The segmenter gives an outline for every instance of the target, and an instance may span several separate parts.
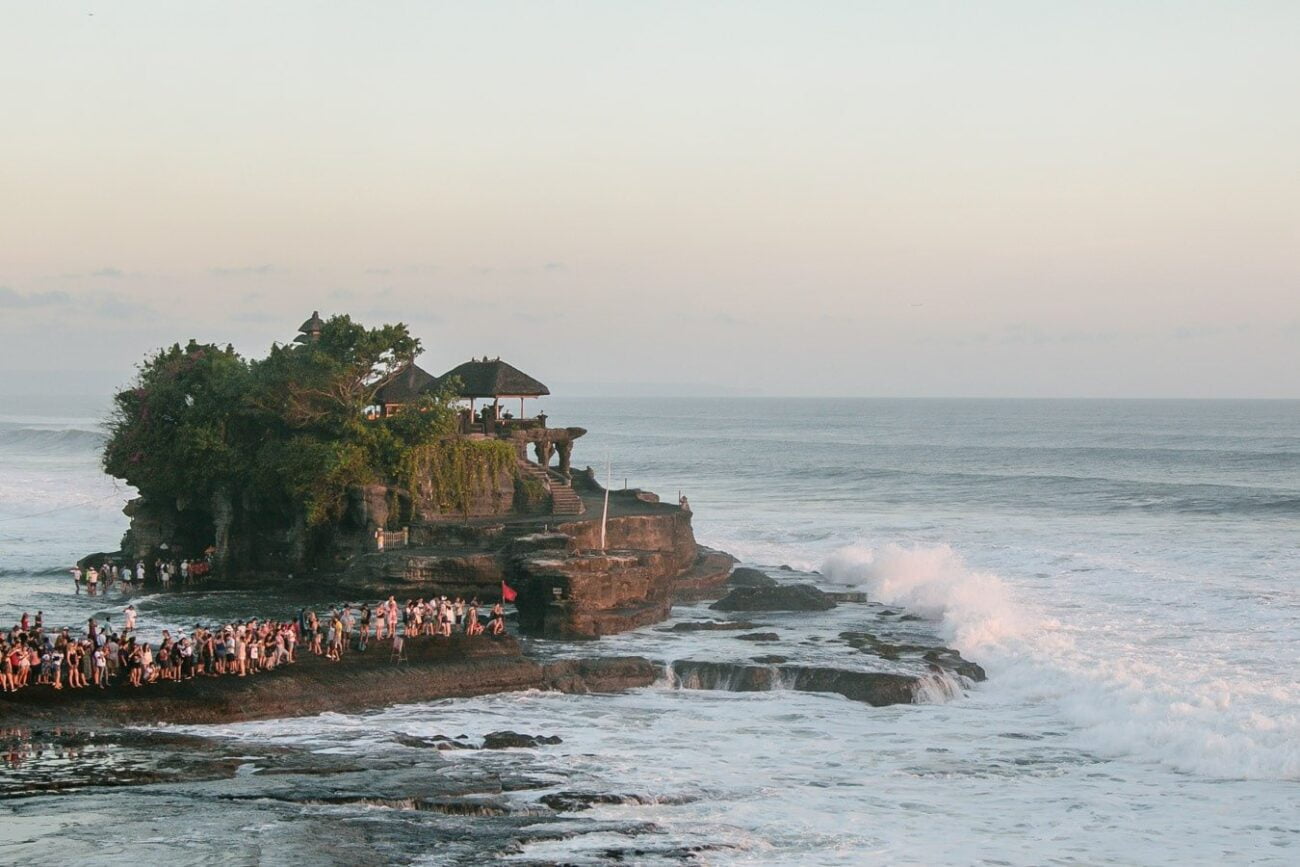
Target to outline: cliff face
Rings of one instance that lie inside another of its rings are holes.
[[[629,630],[665,619],[675,599],[710,593],[727,579],[733,560],[728,556],[696,545],[689,511],[632,497],[617,497],[605,530],[605,549],[600,549],[601,518],[595,517],[552,525],[540,520],[495,524],[444,525],[436,534],[427,528],[416,534],[425,547],[366,555],[348,577],[354,595],[398,594],[399,598],[447,594],[496,601],[503,580],[516,590],[520,629],[528,634],[552,638],[587,639]],[[587,515],[600,514],[593,497]]]
[[[461,505],[478,502],[489,517],[448,517],[437,511],[439,503],[417,491],[413,502],[406,491],[376,484],[351,490],[343,520],[327,528],[308,528],[298,515],[258,513],[250,505],[226,501],[213,505],[212,513],[222,517],[214,533],[220,543],[217,556],[233,568],[289,573],[316,565],[326,581],[340,581],[339,594],[346,598],[461,596],[490,604],[500,597],[502,580],[517,590],[520,627],[525,633],[554,638],[595,638],[665,620],[675,599],[705,596],[727,579],[733,561],[729,556],[699,548],[694,537],[690,512],[641,491],[613,492],[602,541],[603,491],[586,490],[584,519],[511,513],[506,500],[515,496],[514,476],[504,471],[482,476],[483,484],[471,500],[460,499]],[[133,537],[146,559],[178,524],[177,511],[138,501],[132,505]],[[402,515],[412,515],[407,547],[375,551],[374,526],[391,526]]]
[[[125,510],[132,526],[123,541],[123,555],[151,563],[155,558],[196,557],[211,548],[218,571],[306,572],[314,569],[330,571],[374,547],[375,530],[490,518],[507,519],[520,510],[517,459],[513,445],[494,440],[457,440],[419,451],[402,483],[352,485],[346,489],[334,511],[316,525],[309,524],[305,502],[259,500],[248,493],[219,488],[210,498],[190,502],[142,496],[130,502]]]
[[[719,586],[728,577],[733,561],[729,556],[700,548],[695,541],[688,512],[671,506],[657,505],[646,513],[611,518],[606,526],[604,551],[600,549],[600,520],[564,523],[556,529],[570,540],[565,547],[521,552],[512,558],[508,572],[519,593],[520,628],[527,632],[551,638],[595,638],[628,630],[666,619],[674,600]]]

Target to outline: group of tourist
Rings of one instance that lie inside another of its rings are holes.
[[[249,676],[296,662],[299,645],[305,644],[310,653],[338,662],[348,650],[366,651],[371,641],[389,641],[400,656],[406,638],[418,636],[450,636],[458,630],[469,636],[504,633],[504,610],[500,602],[493,606],[486,627],[480,619],[478,599],[447,598],[410,600],[403,606],[392,596],[378,604],[332,608],[324,618],[304,608],[290,621],[248,619],[211,628],[196,624],[188,636],[164,630],[156,647],[137,637],[138,612],[130,604],[124,609],[122,629],[114,631],[106,616],[102,623],[89,619],[84,636],[74,637],[70,628],[46,630],[41,611],[32,620],[25,611],[17,624],[0,637],[0,688],[11,693],[32,685],[48,685],[55,689],[104,688],[120,682],[135,687],[154,682],[190,680],[199,676]]]
[[[165,590],[174,581],[181,586],[201,581],[210,574],[211,566],[207,559],[187,559],[169,560],[155,559],[150,570],[144,560],[138,560],[133,566],[128,563],[119,564],[107,563],[82,567],[78,566],[71,569],[75,591],[79,594],[84,586],[88,595],[95,596],[119,583],[125,587],[144,585],[147,577],[156,579]]]

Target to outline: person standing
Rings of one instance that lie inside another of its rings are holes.
[[[134,606],[129,604],[124,611],[125,623],[122,633],[126,634],[135,631],[137,614]]]

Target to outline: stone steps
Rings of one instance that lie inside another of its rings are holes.
[[[585,507],[580,496],[573,490],[571,486],[552,483],[551,489],[553,509],[553,513],[557,515],[580,515],[585,511]]]
[[[520,476],[542,483],[550,493],[552,502],[552,514],[570,516],[584,514],[585,507],[580,497],[570,485],[540,466],[529,461],[518,461]]]

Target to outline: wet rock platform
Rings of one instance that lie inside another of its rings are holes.
[[[525,657],[514,637],[456,635],[449,637],[417,637],[406,641],[403,658],[395,659],[388,642],[373,643],[366,652],[350,651],[337,663],[303,652],[296,663],[245,677],[226,675],[175,682],[158,682],[134,688],[123,682],[102,690],[93,687],[57,690],[45,685],[32,685],[19,692],[0,695],[0,725],[42,722],[87,724],[97,722],[199,724],[312,715],[328,711],[349,712],[397,704],[534,689],[568,692],[609,692],[649,685],[660,675],[662,669],[639,657],[609,657],[540,663]]]

